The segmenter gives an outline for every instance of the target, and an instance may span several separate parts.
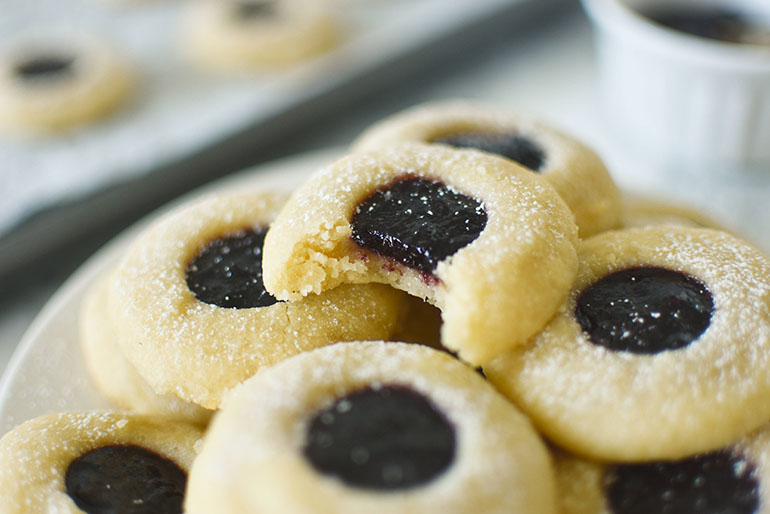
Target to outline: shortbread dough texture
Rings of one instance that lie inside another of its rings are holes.
[[[141,376],[127,359],[118,343],[118,333],[109,315],[107,305],[112,276],[109,272],[92,285],[82,304],[79,319],[81,349],[90,377],[100,392],[118,408],[156,416],[178,419],[205,426],[213,412],[194,403],[185,401],[173,394],[158,395]]]
[[[528,115],[507,110],[485,104],[466,101],[445,101],[420,105],[393,115],[375,124],[364,132],[353,145],[354,150],[369,150],[406,142],[434,143],[437,139],[464,133],[497,135],[514,135],[523,137],[537,145],[543,154],[542,166],[536,171],[549,181],[573,212],[580,236],[584,238],[620,226],[621,204],[621,194],[598,155],[585,145]]]
[[[370,342],[339,344],[302,354],[264,370],[234,391],[215,420],[191,473],[185,509],[191,514],[218,512],[224,514],[245,512],[310,514],[385,513],[412,514],[428,512],[457,513],[482,512],[492,514],[518,512],[533,514],[556,512],[551,464],[546,449],[526,418],[500,396],[474,371],[446,354],[423,346],[398,343]],[[319,473],[301,453],[310,418],[337,399],[367,387],[387,387],[393,384],[417,392],[430,400],[455,429],[456,449],[452,465],[426,484],[402,490],[379,491],[351,486],[339,479]]]
[[[0,490],[4,492],[1,509],[4,514],[56,513],[67,514],[83,514],[65,490],[65,474],[72,461],[90,450],[109,445],[135,445],[152,451],[172,461],[184,471],[188,472],[196,455],[202,436],[201,430],[193,425],[132,414],[97,412],[76,412],[42,416],[21,425],[4,436],[0,441]]]
[[[284,203],[286,194],[273,192],[253,192],[216,195],[181,207],[158,220],[136,239],[118,268],[110,290],[109,307],[124,353],[153,389],[160,394],[174,393],[184,399],[211,409],[217,408],[225,392],[252,375],[261,367],[272,364],[297,353],[339,341],[363,339],[387,339],[398,324],[402,307],[402,293],[382,285],[349,285],[322,295],[312,295],[300,301],[276,303],[265,307],[245,308],[224,308],[198,300],[186,283],[186,269],[191,260],[212,240],[250,228],[267,228]]]
[[[485,362],[507,349],[522,343],[545,325],[565,298],[575,276],[577,231],[570,211],[547,181],[508,160],[473,150],[456,150],[436,145],[407,144],[379,151],[349,155],[318,172],[295,192],[267,235],[264,250],[264,277],[266,289],[281,299],[299,299],[308,294],[331,290],[343,283],[384,282],[428,301],[442,310],[442,343],[473,365]],[[361,247],[352,240],[351,219],[358,205],[376,190],[407,174],[441,182],[450,188],[481,202],[488,218],[484,229],[475,240],[438,264],[432,277]]]
[[[508,352],[484,367],[486,377],[525,412],[548,439],[576,454],[609,461],[634,461],[674,459],[723,447],[770,420],[770,374],[766,373],[770,355],[770,262],[757,249],[729,234],[713,230],[671,226],[634,229],[604,233],[585,241],[579,249],[580,263],[577,279],[567,302],[545,329],[526,345]],[[688,346],[649,355],[615,351],[592,343],[578,323],[575,314],[577,297],[581,291],[614,271],[650,266],[683,272],[700,281],[712,295],[714,307],[706,330]]]

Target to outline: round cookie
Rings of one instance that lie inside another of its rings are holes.
[[[721,226],[709,217],[694,209],[637,195],[625,194],[623,200],[622,227],[627,228],[661,225],[671,225],[686,226],[698,228],[709,228],[723,230]]]
[[[23,514],[49,512],[63,513],[129,512],[133,514],[153,514],[161,512],[181,512],[187,476],[202,436],[201,430],[191,425],[164,420],[158,421],[139,415],[111,413],[82,412],[46,415],[24,423],[0,439],[0,488],[3,492],[2,510],[3,514]]]
[[[122,56],[107,43],[99,39],[78,35],[72,35],[65,37],[43,37],[22,42],[0,59],[0,124],[12,131],[41,132],[61,130],[101,118],[117,110],[125,101],[134,88],[135,80],[134,74]]]
[[[137,238],[118,268],[110,290],[109,307],[125,355],[157,393],[172,393],[210,409],[217,408],[224,393],[256,372],[260,367],[272,364],[297,353],[339,341],[363,339],[387,339],[398,323],[402,307],[402,293],[381,285],[349,285],[322,295],[312,295],[297,302],[279,302],[264,290],[262,283],[262,242],[268,226],[283,205],[286,194],[273,192],[252,192],[216,195],[182,207],[164,216]]]
[[[471,364],[479,364],[520,343],[541,329],[561,304],[573,280],[576,267],[576,228],[567,206],[545,180],[510,161],[474,150],[456,150],[436,145],[409,144],[374,152],[348,155],[315,174],[295,192],[265,240],[264,278],[266,288],[282,299],[298,299],[304,295],[329,290],[343,283],[384,282],[429,302],[442,310],[442,343]]]
[[[269,70],[289,66],[327,52],[337,44],[339,36],[336,24],[323,2],[307,2],[300,0],[200,0],[190,6],[184,29],[184,50],[191,60],[204,68],[217,71]]]
[[[107,274],[92,285],[82,304],[79,319],[81,349],[90,377],[103,395],[119,408],[149,415],[178,419],[201,425],[207,424],[213,412],[196,404],[185,401],[173,394],[158,395],[141,376],[126,358],[118,343],[118,335],[113,323],[109,316],[107,305],[111,274]]]
[[[406,142],[432,143],[464,148],[474,148],[496,154],[514,161],[546,178],[572,210],[581,238],[620,226],[621,198],[619,191],[599,157],[591,150],[579,142],[528,116],[487,105],[460,101],[424,104],[393,115],[367,129],[354,144],[354,150],[368,150]]]
[[[757,250],[731,235],[713,230],[669,226],[607,232],[585,241],[579,250],[580,264],[577,280],[565,305],[547,327],[525,347],[517,348],[483,367],[487,378],[526,412],[544,435],[576,454],[609,461],[638,461],[658,459],[673,459],[721,448],[770,419],[770,377],[765,370],[770,354],[770,262]]]
[[[249,512],[272,513],[400,513],[441,512],[446,514],[475,512],[494,513],[525,512],[529,514],[556,513],[552,471],[547,451],[527,420],[471,369],[444,353],[422,346],[397,343],[371,342],[338,344],[294,357],[263,371],[234,391],[215,420],[192,470],[185,507],[188,514]]]
[[[765,427],[726,448],[673,461],[655,461],[632,464],[612,464],[589,461],[565,455],[557,455],[556,467],[563,514],[627,514],[674,513],[725,514],[766,514],[770,512],[770,499],[767,492],[770,485],[770,431]]]

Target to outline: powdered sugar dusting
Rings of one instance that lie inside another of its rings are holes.
[[[573,279],[576,266],[575,245],[577,233],[572,214],[547,181],[507,160],[474,150],[453,150],[435,145],[406,144],[347,156],[320,171],[294,194],[274,224],[274,235],[266,237],[264,275],[266,288],[280,298],[297,298],[308,292],[319,292],[347,282],[384,282],[418,297],[426,298],[444,311],[444,319],[453,326],[445,331],[446,344],[472,363],[483,362],[503,350],[520,343],[540,329],[561,302]],[[352,243],[350,220],[357,206],[375,190],[406,174],[441,182],[451,189],[480,201],[488,215],[487,225],[477,239],[437,265],[434,282],[426,281],[419,271],[398,264]],[[521,289],[546,291],[523,303],[506,292]],[[478,332],[483,333],[484,344],[479,342]],[[475,326],[477,334],[472,334],[471,326]]]
[[[216,488],[218,496],[235,497],[235,502],[243,501],[243,492],[232,487],[234,476],[259,470],[264,464],[275,471],[274,477],[267,479],[274,491],[287,477],[280,476],[280,469],[292,469],[291,483],[303,491],[302,497],[336,495],[335,512],[355,512],[354,508],[378,505],[383,508],[391,502],[406,502],[419,510],[438,505],[459,512],[478,506],[478,502],[527,510],[530,505],[538,505],[537,511],[553,499],[547,456],[527,421],[473,371],[446,354],[424,347],[395,343],[372,342],[366,343],[353,342],[335,345],[303,354],[264,370],[232,392],[216,420],[193,472],[192,482],[207,483]],[[456,429],[457,454],[449,470],[418,490],[396,495],[353,489],[335,480],[320,478],[304,460],[301,453],[308,421],[320,410],[329,406],[338,398],[367,387],[377,388],[392,385],[409,387],[427,397]],[[277,502],[291,502],[278,491]]]
[[[668,458],[716,448],[765,422],[770,415],[765,399],[770,392],[770,378],[765,371],[770,363],[770,263],[759,251],[727,234],[709,230],[668,227],[610,233],[588,240],[581,251],[582,263],[577,285],[562,311],[528,348],[501,358],[489,367],[489,377],[523,406],[549,435],[573,450],[600,458]],[[610,271],[642,265],[657,266],[686,272],[704,283],[714,297],[715,309],[709,328],[694,342],[683,349],[650,355],[615,352],[591,343],[573,318],[576,295],[581,288]]]

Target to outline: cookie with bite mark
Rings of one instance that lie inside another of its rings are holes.
[[[486,362],[498,354],[525,341],[544,326],[565,298],[575,274],[577,231],[569,209],[547,181],[508,160],[473,150],[457,150],[435,145],[408,144],[378,151],[348,155],[317,173],[295,192],[265,238],[264,280],[266,288],[281,299],[299,299],[308,294],[331,290],[345,283],[384,282],[430,302],[442,311],[442,343],[472,365]]]

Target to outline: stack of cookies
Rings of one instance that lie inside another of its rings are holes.
[[[770,290],[770,260],[749,244],[717,228],[702,214],[622,196],[598,156],[580,143],[527,116],[467,103],[442,103],[412,109],[377,124],[358,138],[350,154],[320,170],[291,195],[265,190],[209,195],[166,214],[138,236],[117,267],[95,284],[82,309],[82,348],[95,384],[122,411],[51,415],[24,424],[0,440],[0,490],[12,492],[1,512],[260,513],[501,513],[554,514],[770,513],[765,491],[770,455]]]

